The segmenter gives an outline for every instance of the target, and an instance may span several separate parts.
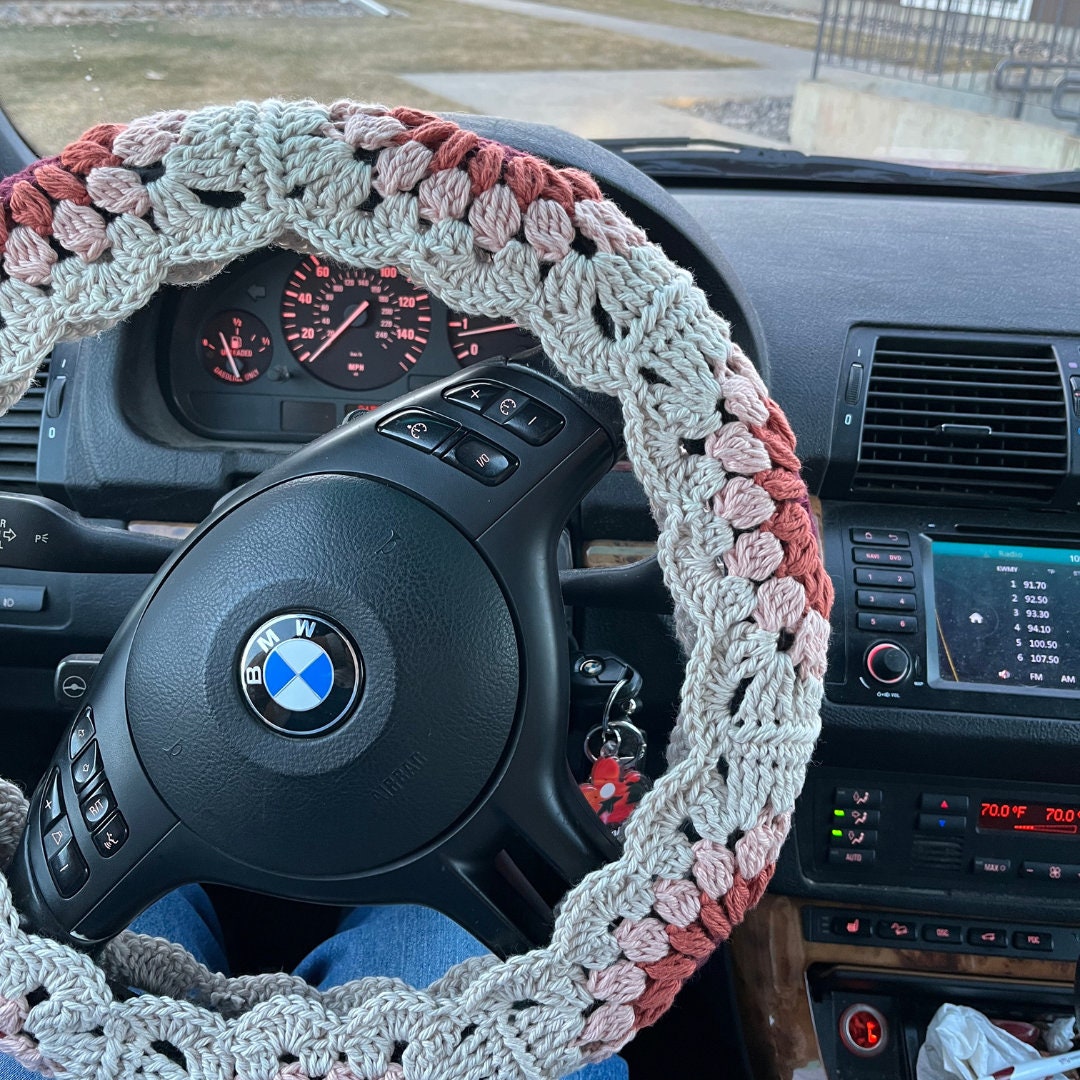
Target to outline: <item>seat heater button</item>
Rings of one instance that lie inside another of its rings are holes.
[[[64,806],[60,781],[60,775],[58,770],[54,770],[43,793],[40,809],[40,821],[43,832],[47,828],[64,813]]]
[[[1053,940],[1050,932],[1020,930],[1013,933],[1012,940],[1013,947],[1019,950],[1030,951],[1053,951]]]
[[[967,939],[969,944],[987,948],[1006,948],[1008,941],[1006,931],[1002,930],[982,928],[973,928],[968,931]]]
[[[444,400],[454,403],[475,412],[482,412],[496,396],[507,390],[507,387],[489,381],[474,381],[450,388],[443,395]]]
[[[111,856],[123,846],[129,835],[127,823],[120,813],[116,811],[93,835],[94,843],[102,857],[107,858]]]
[[[833,918],[831,922],[831,931],[833,935],[844,938],[866,938],[871,936],[872,928],[870,920],[864,917],[858,916],[845,917],[839,916]]]
[[[89,746],[85,749],[72,766],[72,777],[77,791],[81,791],[90,784],[101,770],[101,762],[96,741],[92,741]]]
[[[515,412],[504,426],[508,430],[532,445],[542,445],[551,439],[563,427],[565,422],[562,416],[538,402],[530,401]]]
[[[378,429],[381,434],[421,449],[430,453],[459,430],[459,425],[454,422],[419,409],[409,409],[398,413],[379,423]]]
[[[47,864],[54,883],[61,897],[67,899],[74,896],[89,878],[89,868],[77,847],[75,841],[71,841],[60,851],[49,859]]]
[[[84,819],[88,827],[93,828],[102,822],[115,808],[115,801],[109,785],[105,784],[90,795],[81,803],[81,808]]]
[[[87,705],[82,711],[73,725],[69,740],[69,757],[73,761],[93,738],[96,732],[92,706]]]
[[[57,854],[72,840],[73,836],[69,820],[66,816],[62,816],[47,830],[43,834],[43,845],[46,858],[50,859]]]
[[[514,457],[497,446],[474,435],[469,435],[456,444],[443,458],[470,475],[488,485],[493,485],[503,481],[516,470],[518,463]]]

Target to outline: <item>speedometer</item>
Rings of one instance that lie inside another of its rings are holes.
[[[429,337],[431,321],[430,296],[392,266],[374,270],[343,267],[311,255],[298,264],[285,285],[281,306],[283,335],[295,359],[321,381],[338,388],[364,390],[385,386],[408,373],[419,359]]]

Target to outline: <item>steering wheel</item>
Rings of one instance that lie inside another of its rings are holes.
[[[237,491],[172,555],[110,645],[91,692],[28,806],[13,784],[0,786],[0,853],[10,865],[0,893],[0,1048],[55,1076],[292,1077],[557,1076],[614,1053],[667,1009],[679,988],[760,897],[773,871],[816,736],[831,601],[788,423],[700,290],[582,172],[555,167],[424,112],[360,105],[269,102],[154,115],[125,126],[105,125],[0,186],[0,407],[16,401],[55,341],[103,330],[145,305],[164,283],[203,280],[237,257],[274,243],[351,265],[398,268],[461,312],[511,318],[536,335],[566,384],[512,363],[470,368],[331,432]],[[688,666],[667,766],[616,842],[579,795],[565,762],[568,664],[554,547],[569,512],[613,462],[618,436],[596,394],[619,400],[628,455],[660,526],[658,551]],[[133,915],[176,883],[208,879],[285,896],[348,904],[403,901],[434,903],[499,953],[465,962],[426,990],[369,978],[323,993],[288,975],[230,978],[208,971],[177,946],[121,931]]]

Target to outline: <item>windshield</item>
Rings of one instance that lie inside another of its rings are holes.
[[[9,0],[0,3],[0,104],[36,152],[52,153],[101,120],[122,121],[157,110],[269,97],[349,98],[550,123],[590,138],[721,140],[828,156],[881,159],[939,167],[1024,172],[1080,169],[1080,0],[566,0],[566,6],[515,0],[289,0]]]

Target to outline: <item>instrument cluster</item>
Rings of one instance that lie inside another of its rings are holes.
[[[264,252],[237,263],[206,284],[177,294],[171,324],[167,362],[163,373],[167,395],[178,417],[192,430],[214,438],[304,441],[335,427],[351,411],[375,409],[384,402],[473,363],[498,357],[518,357],[539,349],[537,339],[510,320],[468,316],[452,311],[394,267],[360,268],[338,265],[321,257],[282,252]]]

